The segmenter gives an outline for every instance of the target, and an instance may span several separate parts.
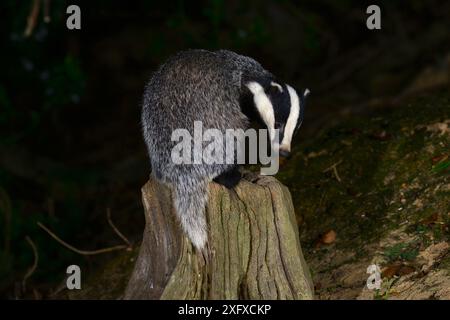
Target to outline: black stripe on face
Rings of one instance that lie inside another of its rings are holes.
[[[277,83],[281,86],[283,90],[281,92],[278,86],[271,85],[266,88],[265,92],[272,104],[274,110],[275,120],[275,129],[280,129],[280,141],[282,141],[284,136],[284,130],[290,113],[291,107],[291,102],[289,93],[287,88],[285,84]]]
[[[310,93],[309,89],[306,89],[301,91],[303,92],[302,93],[299,98],[300,98],[300,109],[299,118],[295,128],[294,135],[298,132],[303,122],[304,118],[305,109],[306,101],[307,97]],[[305,95],[306,90],[307,90],[307,95]]]

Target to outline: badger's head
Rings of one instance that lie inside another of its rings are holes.
[[[309,95],[310,91],[306,89],[300,94],[293,88],[286,84],[281,83],[273,79],[249,81],[245,85],[251,93],[251,98],[252,107],[256,110],[260,120],[267,127],[273,147],[278,149],[281,156],[285,157],[289,156],[291,149],[291,142],[294,135],[301,125],[303,120],[305,103],[305,98]],[[275,129],[279,129],[279,142],[275,140]]]

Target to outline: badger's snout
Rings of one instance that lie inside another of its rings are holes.
[[[284,158],[288,158],[290,155],[291,154],[290,149],[286,148],[282,148],[284,147],[282,145],[279,149],[279,155]]]

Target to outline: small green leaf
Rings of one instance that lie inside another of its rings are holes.
[[[440,172],[450,167],[450,160],[446,161],[444,161],[439,163],[435,166],[432,169],[433,173],[434,171],[435,173]]]

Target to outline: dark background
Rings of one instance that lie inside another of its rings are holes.
[[[36,1],[3,0],[0,5],[1,58],[0,63],[0,298],[51,298],[64,278],[66,267],[72,263],[82,266],[83,276],[92,272],[115,253],[87,256],[72,252],[50,237],[36,222],[41,222],[68,243],[80,249],[93,250],[124,243],[108,225],[107,210],[117,227],[135,245],[139,243],[143,227],[143,215],[140,200],[140,188],[146,181],[150,172],[149,161],[140,131],[140,105],[143,88],[152,71],[171,54],[187,48],[230,49],[253,57],[274,74],[297,88],[309,87],[312,92],[303,126],[296,141],[297,145],[313,137],[321,130],[354,115],[375,114],[380,108],[392,108],[409,97],[448,87],[449,59],[450,1],[378,1],[382,14],[382,30],[366,29],[366,3],[359,1],[244,1],[42,1],[30,35],[24,36],[28,18]],[[81,30],[67,30],[66,25],[66,6],[77,3],[81,8]],[[51,22],[45,23],[43,17],[47,6]],[[31,268],[37,255],[39,264]]]

